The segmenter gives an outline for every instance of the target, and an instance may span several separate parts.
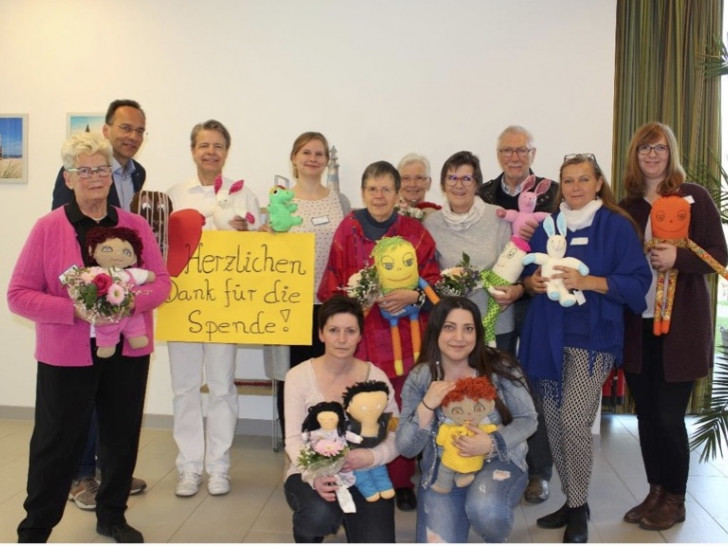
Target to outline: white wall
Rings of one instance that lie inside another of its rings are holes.
[[[603,166],[611,165],[615,0],[207,0],[203,2],[184,0],[94,0],[0,0],[0,113],[29,113],[29,185],[0,185],[0,216],[3,228],[0,286],[4,294],[13,264],[34,221],[49,209],[68,112],[102,112],[113,98],[135,98],[146,109],[149,135],[137,157],[148,170],[147,189],[162,190],[193,175],[188,139],[193,124],[212,117],[225,122],[233,136],[226,174],[247,180],[264,205],[275,174],[289,175],[288,156],[293,139],[304,130],[321,130],[339,150],[342,190],[359,205],[359,176],[369,162],[383,158],[395,163],[408,151],[427,154],[436,174],[445,158],[463,148],[479,153],[487,179],[498,174],[494,139],[504,126],[519,123],[531,129],[537,140],[536,172],[554,178],[564,153],[594,152]],[[0,312],[0,406],[31,407],[34,403],[34,331],[31,323],[11,315],[4,304]],[[146,409],[151,414],[172,414],[167,352],[161,344],[153,359]],[[262,376],[261,351],[255,348],[243,351],[238,361],[246,376]],[[259,399],[241,408],[242,417],[268,418],[271,407]],[[439,188],[432,190],[431,200],[441,201]]]

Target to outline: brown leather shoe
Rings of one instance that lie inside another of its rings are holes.
[[[664,491],[660,485],[650,485],[650,489],[648,494],[642,502],[628,511],[623,518],[625,522],[633,524],[639,523],[642,518],[656,507],[659,502]]]
[[[664,491],[659,503],[647,514],[639,522],[640,527],[646,530],[665,530],[670,528],[676,524],[685,520],[686,513],[684,503],[684,495],[673,494]]]
[[[530,478],[526,489],[524,495],[525,500],[532,503],[540,503],[546,501],[549,497],[549,482],[542,478],[535,476]]]

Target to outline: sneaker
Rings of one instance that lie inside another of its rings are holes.
[[[147,483],[143,480],[132,476],[131,484],[130,495],[136,495],[144,492],[147,487]]]
[[[197,493],[202,482],[202,478],[201,475],[193,472],[183,472],[180,476],[175,492],[175,495],[181,497],[189,497],[193,496]]]
[[[94,477],[89,476],[80,480],[73,480],[71,488],[67,499],[74,502],[79,509],[90,511],[96,510],[96,495],[98,491],[98,483]]]
[[[136,495],[144,492],[147,487],[147,483],[143,480],[132,476],[130,491],[130,495]],[[96,473],[96,481],[100,484],[102,480],[101,473],[97,466]]]
[[[228,474],[224,473],[213,473],[209,475],[208,484],[208,490],[211,495],[224,495],[230,492],[231,484]]]

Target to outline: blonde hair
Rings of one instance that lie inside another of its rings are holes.
[[[61,153],[63,165],[66,170],[75,168],[77,159],[81,155],[89,155],[102,154],[110,166],[112,162],[113,152],[111,144],[102,134],[95,132],[81,132],[72,135],[63,143]]]

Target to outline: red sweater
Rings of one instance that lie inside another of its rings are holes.
[[[351,275],[372,263],[370,254],[376,242],[366,238],[358,221],[352,211],[343,219],[334,236],[327,266],[317,293],[319,300],[324,302],[336,293],[346,294],[344,288]],[[376,303],[366,316],[362,342],[359,345],[356,355],[360,359],[372,362],[385,372],[389,378],[395,377],[393,352],[389,322],[383,318]],[[412,243],[416,251],[420,276],[432,285],[439,279],[439,270],[435,256],[435,243],[431,236],[418,220],[399,215],[384,237],[400,236]],[[402,319],[398,324],[401,341],[405,376],[414,364],[409,321]],[[421,335],[426,324],[426,313],[421,313],[419,318]]]

